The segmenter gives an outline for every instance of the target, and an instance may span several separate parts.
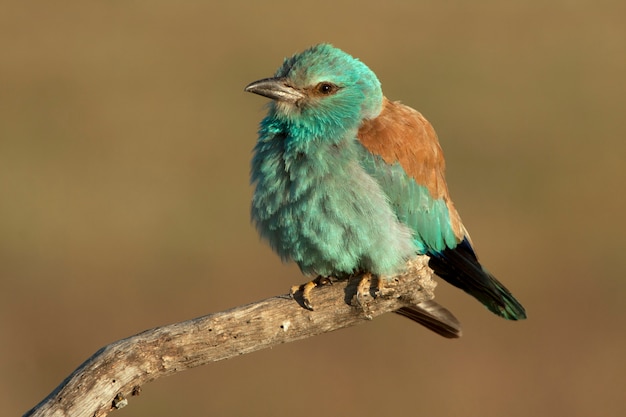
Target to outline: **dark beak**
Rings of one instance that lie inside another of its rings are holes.
[[[305,98],[305,94],[293,87],[287,84],[285,78],[266,78],[251,83],[245,87],[244,91],[254,93],[278,101],[296,104],[301,99]]]

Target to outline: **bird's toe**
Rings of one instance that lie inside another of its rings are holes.
[[[372,317],[369,306],[369,304],[374,298],[371,292],[372,274],[366,273],[361,277],[357,286],[357,290],[353,302],[355,304],[362,309],[364,314],[366,318],[371,319]]]

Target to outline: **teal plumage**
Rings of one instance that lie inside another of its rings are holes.
[[[261,133],[262,140],[256,146],[252,166],[252,179],[256,186],[252,204],[252,216],[262,236],[268,239],[272,247],[285,260],[294,260],[306,274],[328,276],[345,276],[360,270],[367,270],[377,274],[389,274],[394,272],[416,253],[411,231],[406,226],[399,222],[379,184],[370,176],[358,162],[358,144],[352,140],[337,144],[323,141],[314,144],[307,142],[299,143],[297,138],[284,133],[270,134],[266,129],[268,123],[273,123],[265,119]]]
[[[401,165],[397,164],[389,165],[380,157],[370,153],[365,150],[362,154],[361,162],[367,171],[383,188],[400,222],[410,226],[414,234],[414,241],[418,247],[418,252],[422,254],[434,251],[441,251],[447,248],[457,246],[456,237],[452,228],[448,207],[443,199],[436,199],[432,197],[427,187],[417,184],[415,180],[407,175]]]
[[[467,234],[450,199],[444,177],[445,163],[436,135],[427,121],[415,110],[386,99],[376,76],[365,64],[331,45],[321,44],[286,59],[273,77],[252,83],[245,90],[271,98],[268,114],[262,121],[252,163],[251,180],[255,187],[251,211],[253,220],[260,233],[283,259],[295,261],[305,274],[342,277],[362,271],[384,276],[401,272],[407,261],[419,254],[429,254],[431,266],[439,276],[476,297],[495,313],[509,319],[525,318],[524,309],[502,285],[478,263]],[[417,320],[444,335],[445,331],[423,322]]]

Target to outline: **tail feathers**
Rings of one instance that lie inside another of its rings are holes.
[[[492,312],[508,320],[520,320],[526,318],[526,313],[524,308],[503,284],[481,266],[467,238],[454,248],[431,254],[429,265],[436,274],[451,284],[463,290],[477,299]]]
[[[422,302],[415,306],[409,307],[404,307],[394,312],[412,320],[420,324],[446,338],[459,338],[462,334],[460,323],[452,313],[433,300]]]

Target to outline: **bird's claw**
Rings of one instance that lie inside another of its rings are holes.
[[[359,306],[363,307],[368,303],[370,298],[372,298],[370,293],[371,279],[371,274],[364,274],[361,278],[357,286],[356,298],[356,302]]]
[[[292,286],[290,290],[290,296],[294,299],[297,292],[301,291],[302,301],[302,305],[309,310],[313,311],[314,309],[313,305],[311,301],[311,294],[314,287],[326,285],[331,285],[332,283],[331,278],[319,276],[313,280],[301,285]]]
[[[374,277],[371,273],[366,273],[361,277],[357,287],[355,298],[352,302],[363,310],[364,316],[368,319],[372,319],[372,312],[368,304],[374,299],[383,294],[384,290],[382,284],[382,280],[378,277]],[[375,283],[372,285],[372,280]]]
[[[317,286],[317,284],[314,279],[313,281],[310,281],[303,285],[302,292],[302,297],[304,305],[306,308],[312,311],[314,310],[313,305],[311,301],[311,293],[313,289]]]

